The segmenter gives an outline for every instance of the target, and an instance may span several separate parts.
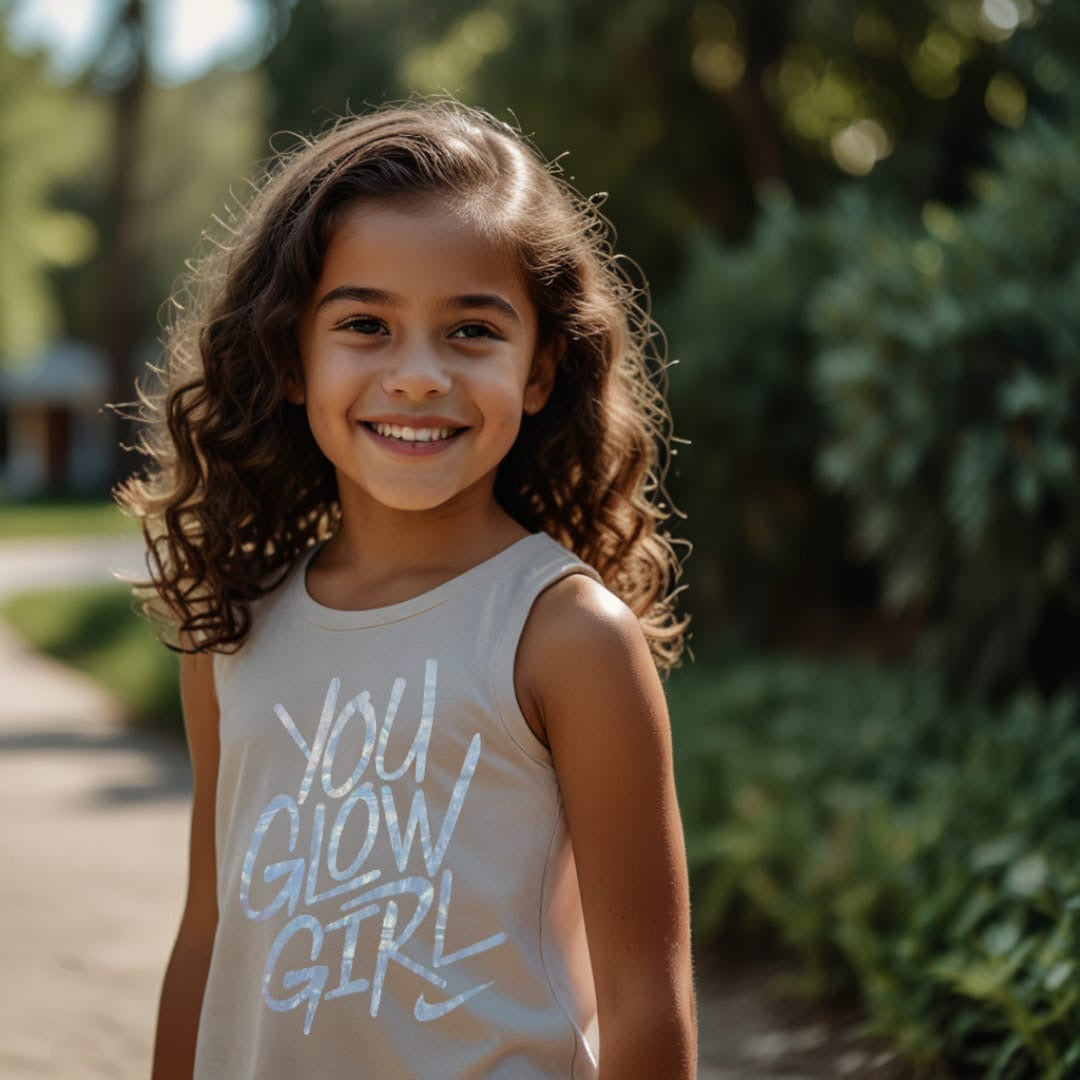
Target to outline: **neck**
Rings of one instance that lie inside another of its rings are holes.
[[[495,554],[527,535],[527,531],[511,518],[492,498],[482,501],[467,500],[431,510],[410,512],[389,509],[377,503],[343,502],[340,527],[327,546],[326,558],[339,566],[349,565],[357,581],[371,582],[442,570],[458,574]]]

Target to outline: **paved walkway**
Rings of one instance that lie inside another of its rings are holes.
[[[0,823],[0,972],[0,1077],[16,1080],[137,1080],[148,1076],[159,982],[180,912],[185,874],[190,778],[184,749],[173,739],[125,730],[116,704],[91,681],[33,652],[0,623]],[[700,998],[701,1080],[813,1080],[832,1077],[884,1077],[889,1070],[888,1056],[863,1049],[850,1039],[846,1026],[824,1022],[820,1015],[781,1015],[758,970],[706,983]],[[109,569],[140,573],[140,545],[126,540],[0,543],[0,598],[25,589],[109,581]]]
[[[0,1075],[15,1080],[105,1078],[120,1080],[147,1076],[158,986],[182,899],[189,779],[185,752],[175,740],[130,732],[119,726],[120,709],[94,682],[31,651],[4,626],[0,627],[0,822],[0,921],[0,971]],[[109,581],[109,568],[139,571],[138,546],[124,540],[80,543],[24,542],[0,544],[0,597],[23,589]]]

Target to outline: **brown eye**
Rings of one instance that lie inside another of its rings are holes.
[[[484,324],[470,323],[459,327],[452,331],[450,336],[469,340],[481,338],[489,338],[501,340],[501,335],[497,334],[492,328]]]
[[[376,318],[365,316],[360,316],[348,320],[340,325],[340,329],[344,329],[367,336],[377,335],[385,330],[384,324]]]

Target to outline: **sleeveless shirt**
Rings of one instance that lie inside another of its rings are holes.
[[[598,574],[549,537],[538,532],[421,596],[378,609],[346,612],[317,604],[306,591],[307,554],[283,585],[255,605],[251,633],[237,653],[214,655],[214,679],[221,714],[215,829],[219,918],[198,1031],[195,1076],[200,1080],[489,1080],[594,1080],[598,1066],[596,1004],[572,849],[550,754],[526,723],[515,696],[513,670],[518,641],[533,602],[545,588],[570,573]]]

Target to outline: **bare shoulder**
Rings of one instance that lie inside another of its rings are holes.
[[[636,614],[619,598],[595,579],[583,574],[572,574],[554,583],[537,598],[521,636],[515,666],[515,687],[527,721],[543,742],[550,744],[551,722],[563,699],[581,700],[629,692],[654,697],[662,693],[649,647]]]
[[[689,892],[681,822],[676,792],[670,723],[664,692],[644,633],[635,614],[606,588],[577,574],[557,582],[538,598],[519,644],[519,698],[530,724],[540,724],[558,785],[574,855],[597,996],[601,1041],[615,1047],[612,1075],[689,1076],[693,1074],[694,1012],[690,955]]]
[[[569,644],[577,646],[590,644],[599,648],[625,647],[637,641],[646,644],[637,617],[623,601],[594,578],[582,573],[575,573],[562,578],[542,592],[535,602],[525,631],[555,647],[567,635],[570,639]]]

